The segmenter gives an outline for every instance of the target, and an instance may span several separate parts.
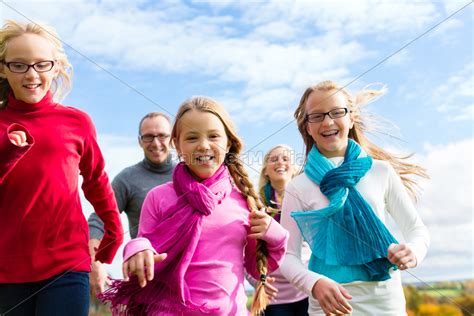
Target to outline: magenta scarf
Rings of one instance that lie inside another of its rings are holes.
[[[191,301],[189,290],[184,277],[201,235],[204,216],[210,215],[215,208],[232,191],[232,181],[227,167],[223,164],[212,177],[199,182],[191,175],[187,166],[182,162],[177,165],[173,172],[173,186],[178,197],[176,202],[167,213],[168,217],[158,224],[153,232],[146,236],[158,253],[167,253],[167,258],[162,262],[155,264],[154,279],[146,284],[145,288],[140,288],[137,277],[132,278],[127,282],[120,280],[115,280],[111,288],[99,295],[99,299],[104,302],[110,301],[114,315],[154,315],[160,312],[166,312],[176,314],[184,314],[188,311],[195,310],[211,313],[217,310],[211,306],[197,305]]]

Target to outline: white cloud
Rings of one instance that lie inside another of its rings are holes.
[[[456,223],[460,224],[472,221],[472,195],[473,185],[472,181],[473,169],[473,157],[474,139],[466,139],[466,140],[444,145],[425,145],[426,154],[419,160],[427,169],[431,179],[424,184],[424,192],[421,207],[426,210],[427,218],[428,222],[432,221],[435,223]]]
[[[393,2],[378,0],[357,1],[357,5],[350,1],[296,1],[254,2],[239,6],[244,13],[244,18],[248,23],[263,24],[275,20],[286,20],[301,25],[310,26],[308,33],[315,29],[326,31],[341,31],[348,35],[358,35],[382,33],[392,33],[417,32],[425,28],[439,16],[436,5],[429,1],[401,1]]]
[[[419,154],[414,157],[414,161],[427,169],[430,179],[420,182],[423,191],[419,201],[416,205],[419,213],[430,232],[431,242],[427,256],[420,266],[407,272],[402,272],[404,282],[426,282],[453,279],[473,278],[473,231],[474,227],[473,218],[473,156],[474,140],[473,138],[451,143],[435,145],[425,144],[424,154]],[[393,220],[389,220],[389,227],[399,241],[403,239]]]
[[[256,38],[260,38],[288,40],[294,37],[298,32],[298,28],[289,24],[289,23],[281,21],[273,21],[256,27],[252,35]]]
[[[284,1],[236,3],[229,2],[197,1],[193,7],[180,2],[167,1],[145,5],[145,2],[77,1],[28,2],[8,1],[11,5],[24,14],[52,24],[59,30],[62,38],[80,52],[113,72],[115,68],[158,71],[165,73],[198,73],[229,83],[243,83],[245,91],[238,102],[249,111],[253,109],[255,101],[285,89],[296,91],[287,93],[285,97],[275,101],[273,108],[259,111],[262,115],[277,119],[288,113],[288,104],[282,100],[291,101],[310,84],[328,78],[338,81],[351,77],[349,68],[379,53],[364,46],[361,36],[378,34],[384,42],[387,34],[397,34],[405,36],[407,32],[418,32],[438,17],[438,8],[430,1],[404,1],[395,3],[371,0],[361,1],[356,5],[349,1],[302,1],[298,2]],[[398,56],[400,62],[404,61],[403,54]],[[233,9],[233,16],[229,15],[229,8]]]
[[[438,104],[435,109],[441,113],[447,113],[448,115],[447,119],[450,121],[455,121],[474,120],[473,111],[472,98],[474,94],[473,88],[474,84],[474,63],[470,63],[456,73],[448,77],[445,83],[435,87],[432,99],[433,104]]]
[[[474,138],[443,145],[425,145],[426,154],[419,157],[419,162],[426,167],[431,179],[423,183],[424,191],[418,206],[425,223],[429,227],[432,239],[428,256],[419,269],[420,275],[456,277],[456,274],[463,273],[465,277],[472,275],[473,267],[473,201],[473,158]]]
[[[467,106],[461,109],[457,112],[451,113],[450,114],[447,118],[448,121],[456,122],[459,121],[472,121],[474,118],[474,105],[471,104],[470,106]]]
[[[443,0],[442,3],[447,14],[451,14],[458,10],[467,5],[469,7],[472,1],[466,0]]]

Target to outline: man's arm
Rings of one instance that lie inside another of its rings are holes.
[[[97,249],[104,235],[104,223],[94,211],[88,218],[89,234],[89,249],[92,260],[90,279],[89,278],[91,292],[95,295],[101,293],[105,290],[105,286],[111,284],[111,281],[106,270],[104,265],[100,262],[95,260],[95,249]],[[127,188],[125,184],[121,179],[120,173],[119,175],[115,177],[111,184],[113,189],[119,212],[124,211],[126,203]]]
[[[100,293],[102,293],[105,289],[105,285],[111,286],[111,281],[105,268],[103,264],[99,261],[94,260],[95,256],[95,252],[97,248],[98,248],[100,244],[100,240],[95,238],[89,239],[89,250],[92,260],[90,278],[90,287],[91,293],[95,296]]]

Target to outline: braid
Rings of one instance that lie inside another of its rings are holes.
[[[265,241],[259,239],[257,240],[256,257],[257,261],[256,268],[260,275],[260,280],[258,280],[253,300],[251,311],[252,315],[260,315],[265,309],[269,302],[268,296],[266,295],[265,290],[266,278],[268,270],[268,264],[267,260],[268,252],[267,246]],[[237,157],[230,163],[226,158],[226,163],[237,187],[246,198],[249,210],[259,210],[264,206],[255,190],[253,185],[241,161]]]

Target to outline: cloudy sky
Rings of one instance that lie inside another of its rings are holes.
[[[206,95],[217,99],[230,112],[246,145],[245,160],[255,180],[261,159],[267,149],[278,143],[290,144],[299,158],[304,149],[292,116],[301,95],[307,86],[326,79],[335,80],[354,93],[370,83],[387,85],[388,94],[366,107],[367,113],[388,119],[381,124],[385,130],[371,135],[376,142],[402,153],[416,153],[413,159],[427,168],[432,179],[423,183],[423,194],[417,206],[432,235],[430,252],[420,268],[403,273],[404,281],[429,281],[446,279],[473,278],[473,185],[473,70],[473,6],[469,0],[441,1],[378,1],[374,0],[348,1],[140,1],[118,0],[89,1],[69,0],[47,1],[17,1],[1,0],[0,18],[43,22],[55,27],[65,43],[67,52],[74,69],[74,88],[64,103],[84,109],[95,121],[110,177],[142,157],[136,143],[137,123],[146,112],[163,111],[173,117],[180,103],[192,95]],[[118,278],[121,254],[109,269]],[[90,213],[91,207],[85,204],[85,215]]]

